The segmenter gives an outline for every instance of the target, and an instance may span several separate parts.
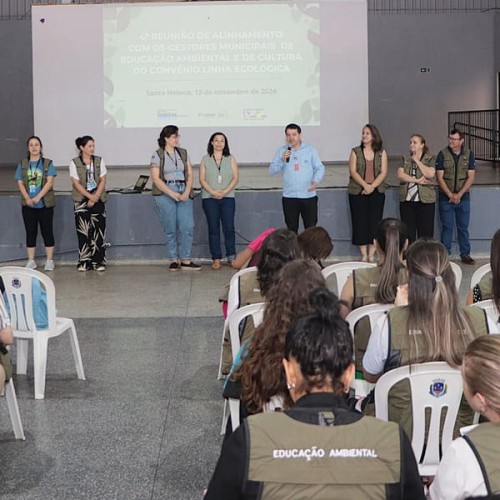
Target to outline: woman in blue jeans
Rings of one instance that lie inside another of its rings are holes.
[[[158,142],[159,147],[152,156],[150,164],[153,184],[152,192],[156,211],[160,219],[165,235],[167,249],[170,262],[169,271],[188,270],[201,270],[200,266],[194,263],[191,258],[191,252],[194,224],[192,200],[190,194],[193,182],[192,166],[186,150],[178,146],[180,136],[178,132],[178,127],[174,125],[167,125],[162,129]]]
[[[202,189],[202,204],[208,224],[210,250],[213,261],[212,267],[215,271],[221,268],[222,254],[220,236],[220,228],[222,224],[227,262],[230,266],[236,254],[234,221],[235,209],[235,198],[234,189],[238,182],[238,168],[236,160],[230,153],[227,137],[222,132],[216,132],[210,137],[207,148],[207,155],[203,157],[200,166],[200,182]]]

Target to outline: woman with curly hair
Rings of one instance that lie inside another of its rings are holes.
[[[272,286],[267,297],[263,321],[256,330],[248,344],[247,353],[232,379],[241,382],[241,400],[247,411],[252,414],[262,412],[266,404],[275,396],[281,397],[285,407],[292,405],[286,385],[286,380],[282,363],[286,334],[295,320],[311,313],[312,309],[309,299],[310,294],[314,289],[327,287],[325,281],[318,266],[312,260],[297,260],[284,266],[278,278]],[[335,307],[335,312],[339,313],[339,303]]]

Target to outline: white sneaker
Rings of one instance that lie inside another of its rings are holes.
[[[54,265],[54,261],[52,260],[47,260],[45,264],[44,269],[46,271],[53,271],[55,266]]]
[[[37,264],[36,264],[35,260],[28,260],[28,261],[25,267],[28,269],[35,269],[37,268]]]

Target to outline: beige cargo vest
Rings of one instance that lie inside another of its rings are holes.
[[[73,159],[74,163],[75,163],[79,179],[81,185],[86,188],[87,178],[87,173],[86,166],[83,162],[80,156]],[[101,157],[97,156],[92,156],[92,162],[94,166],[94,178],[97,186],[99,186],[100,180],[100,175]],[[85,197],[77,191],[73,185],[72,193],[72,197],[74,201],[78,202],[83,201]],[[104,202],[107,200],[107,194],[104,190],[101,195],[100,200]]]
[[[486,300],[493,299],[492,282],[492,278],[491,274],[482,277],[478,284],[478,285],[481,292],[481,296],[482,300]]]
[[[186,182],[188,181],[187,166],[187,150],[182,148],[176,147],[175,149],[178,153],[184,166],[184,178]],[[160,179],[164,181],[164,174],[165,154],[165,150],[162,148],[160,148],[156,151],[160,159],[159,171],[159,175]],[[152,196],[158,196],[164,194],[153,182],[152,189]]]
[[[392,309],[388,314],[390,339],[389,355],[383,372],[402,366],[409,365],[410,352],[408,339],[409,335],[407,323],[409,308],[405,306]],[[391,421],[399,422],[410,437],[412,436],[411,400],[409,381],[403,380],[392,388],[389,395],[389,417]],[[488,334],[487,317],[485,311],[477,307],[465,307],[461,310],[466,312],[470,318],[474,327],[475,337]],[[457,420],[454,437],[458,437],[459,428],[472,423],[473,413],[463,397]],[[411,338],[417,342],[418,350],[421,354],[420,359],[415,360],[414,363],[423,362],[426,358],[427,354],[424,344],[422,335],[412,333]]]
[[[444,168],[444,175],[443,177],[446,184],[452,193],[458,192],[464,185],[467,179],[468,169],[469,165],[468,165],[470,154],[470,150],[466,148],[460,153],[457,165],[455,168],[455,162],[449,148],[447,147],[440,152],[444,155],[444,160],[443,164]]]
[[[330,500],[351,498],[376,499],[385,498],[385,484],[399,483],[401,470],[400,455],[400,430],[397,424],[380,421],[366,416],[354,423],[335,427],[325,427],[300,422],[282,413],[266,413],[249,417],[247,421],[250,442],[248,480],[264,483],[262,498],[269,499],[298,498],[313,498],[317,500]]]
[[[436,197],[435,183],[431,184],[425,185],[417,185],[417,187],[419,198],[422,203],[435,203]],[[411,175],[412,167],[412,160],[410,156],[403,156],[403,170],[407,175]],[[401,202],[405,203],[409,184],[406,182],[400,182],[399,194]],[[430,154],[426,152],[420,161],[425,165],[434,168],[435,164],[435,158]],[[418,179],[424,176],[418,167],[415,176]]]
[[[364,157],[363,150],[359,145],[358,147],[352,148],[356,156],[356,169],[360,176],[364,179],[366,166]],[[362,186],[357,183],[352,177],[350,177],[347,190],[348,190],[348,194],[359,195],[363,190]],[[375,153],[374,158],[374,177],[376,178],[381,172],[382,156],[383,150],[382,150]],[[376,188],[380,193],[385,193],[385,182],[381,185]]]
[[[500,461],[498,457],[499,450],[497,445],[500,441],[500,424],[488,422],[480,425],[464,436],[464,438],[471,447],[479,463],[483,474],[488,495],[495,493],[500,496]]]
[[[23,157],[21,164],[21,175],[26,188],[28,188],[28,173],[29,159]],[[47,209],[55,206],[55,195],[52,187],[43,198],[44,205]],[[43,158],[42,190],[47,180],[47,172],[49,167],[51,163],[51,160],[47,158]],[[21,201],[23,206],[26,206],[26,202],[23,196],[21,196]]]

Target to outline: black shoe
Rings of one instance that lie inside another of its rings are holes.
[[[180,266],[182,270],[198,271],[201,270],[201,266],[196,264],[192,261],[189,263],[187,263],[181,262]]]
[[[475,260],[469,255],[461,255],[461,259],[462,263],[470,265],[474,265],[475,264]]]
[[[178,262],[174,261],[173,263],[172,261],[169,267],[169,270],[172,271],[178,271],[180,267],[180,264]]]

